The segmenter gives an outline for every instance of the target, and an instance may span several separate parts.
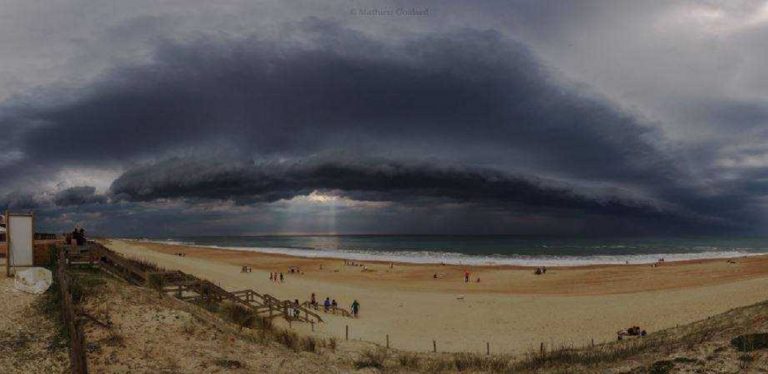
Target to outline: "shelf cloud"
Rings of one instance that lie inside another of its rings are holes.
[[[33,208],[51,212],[70,207],[105,232],[119,232],[129,211],[149,221],[168,214],[207,208],[212,201],[222,201],[260,215],[279,211],[285,202],[314,193],[326,193],[353,201],[391,203],[367,207],[366,218],[403,212],[417,222],[414,230],[436,231],[425,210],[431,206],[461,223],[463,216],[477,226],[478,217],[467,210],[489,212],[486,219],[496,233],[519,232],[513,225],[498,227],[499,216],[536,215],[541,222],[538,232],[580,233],[574,219],[601,223],[589,233],[612,234],[618,225],[628,233],[757,231],[764,212],[759,202],[766,190],[756,175],[762,175],[764,150],[748,139],[721,145],[716,138],[682,141],[676,130],[711,118],[756,133],[764,130],[766,108],[756,100],[677,97],[646,111],[650,104],[644,97],[634,108],[628,95],[612,97],[612,85],[586,85],[569,73],[574,66],[558,66],[550,60],[552,35],[529,33],[538,26],[514,18],[516,34],[490,21],[487,27],[464,25],[443,29],[416,26],[411,32],[384,34],[375,25],[365,26],[353,20],[319,14],[276,21],[271,27],[222,33],[189,33],[161,27],[162,20],[144,17],[116,26],[122,32],[108,35],[121,44],[142,36],[135,55],[103,62],[103,70],[80,81],[58,81],[6,94],[0,104],[0,157],[0,209]],[[234,233],[259,230],[234,217],[226,229]],[[356,231],[390,232],[398,227],[376,224]],[[665,117],[670,105],[685,109]],[[71,222],[49,221],[57,229]],[[580,25],[563,23],[564,31]],[[533,11],[518,4],[519,12]],[[99,179],[88,175],[112,175]]]

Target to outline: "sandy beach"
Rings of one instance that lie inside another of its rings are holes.
[[[324,314],[325,322],[316,327],[314,334],[344,338],[345,325],[349,325],[351,338],[384,344],[387,334],[393,348],[421,351],[432,351],[432,341],[436,340],[438,351],[467,351],[484,352],[488,341],[493,352],[521,353],[538,348],[542,342],[548,345],[582,345],[613,340],[617,330],[637,324],[650,332],[703,319],[730,309],[768,299],[768,255],[737,258],[733,264],[723,259],[665,263],[655,267],[648,265],[614,265],[562,268],[550,268],[545,275],[535,276],[531,268],[507,266],[471,266],[428,264],[397,264],[365,262],[365,267],[347,265],[340,259],[304,258],[255,252],[118,240],[104,240],[108,247],[125,255],[150,261],[170,270],[178,269],[215,282],[229,290],[249,288],[281,298],[307,300],[313,291],[321,302],[327,297],[334,298],[347,309],[355,298],[361,303],[361,317],[356,319]],[[269,281],[270,271],[284,272],[286,282],[278,284]],[[471,273],[472,282],[466,284],[462,278],[465,270]],[[303,333],[311,333],[309,326],[293,325]],[[240,273],[242,265],[252,266],[253,273]],[[297,266],[303,274],[289,273],[290,266]]]

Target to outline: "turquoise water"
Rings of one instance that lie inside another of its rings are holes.
[[[353,259],[430,263],[550,265],[576,265],[622,263],[645,263],[654,262],[661,258],[670,261],[703,258],[723,258],[768,253],[768,238],[599,238],[524,237],[510,236],[391,236],[368,235],[364,236],[215,236],[156,238],[152,240],[196,245],[313,257],[329,257]]]

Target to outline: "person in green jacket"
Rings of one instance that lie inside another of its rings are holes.
[[[352,313],[354,317],[358,317],[358,313],[359,311],[360,305],[357,300],[354,300],[351,306]]]

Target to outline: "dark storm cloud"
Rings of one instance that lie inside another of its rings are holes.
[[[399,201],[417,204],[425,198],[432,203],[442,200],[464,203],[473,203],[504,208],[519,206],[583,210],[589,213],[603,213],[637,215],[662,214],[661,210],[645,202],[583,196],[562,187],[547,186],[544,182],[507,174],[494,170],[419,164],[408,164],[390,161],[355,162],[317,161],[256,163],[204,161],[174,158],[154,164],[137,167],[128,171],[114,181],[110,191],[121,199],[133,201],[150,201],[158,199],[210,199],[231,200],[244,203],[271,202],[309,194],[314,191],[329,191],[358,200],[377,201]]]
[[[42,199],[35,194],[18,191],[13,192],[0,196],[0,212],[4,212],[6,210],[12,210],[15,212],[36,209],[45,206],[45,202],[40,200]]]
[[[54,197],[53,202],[59,206],[73,206],[91,204],[101,204],[106,203],[107,199],[105,195],[97,195],[95,187],[89,186],[78,186],[76,187],[72,187],[58,192]]]
[[[439,34],[419,34],[400,40],[378,38],[328,22],[311,19],[289,26],[279,41],[256,37],[229,39],[203,38],[182,44],[167,42],[157,47],[150,63],[112,69],[96,82],[76,91],[26,97],[0,113],[0,125],[24,157],[18,164],[53,169],[68,167],[123,167],[136,162],[165,159],[176,152],[190,155],[131,168],[112,183],[111,192],[116,200],[140,202],[162,199],[199,200],[233,200],[241,204],[273,202],[318,190],[336,191],[353,199],[414,203],[447,200],[459,203],[546,210],[556,222],[559,210],[622,217],[672,217],[680,221],[724,220],[743,213],[749,199],[715,200],[692,184],[686,170],[662,148],[659,135],[644,122],[583,87],[572,86],[544,67],[525,45],[492,31],[463,30]],[[541,184],[535,175],[587,185],[598,185],[636,192],[648,199],[621,199],[597,192],[590,194]],[[87,186],[60,192],[54,200],[60,205],[103,203],[104,199]],[[261,160],[287,158],[296,162],[231,163],[226,157]],[[736,201],[728,217],[718,217],[718,209]],[[387,162],[347,162],[385,157]],[[318,153],[327,161],[311,161]]]
[[[0,197],[0,212],[7,210],[16,212],[30,210],[52,210],[58,208],[76,207],[93,204],[96,205],[107,203],[107,196],[98,194],[93,186],[79,186],[64,189],[59,191],[52,195],[30,190],[24,191],[20,190],[16,190],[1,196]]]
[[[647,142],[655,136],[647,127],[598,98],[556,84],[527,48],[494,32],[467,30],[444,35],[429,35],[403,41],[384,41],[322,21],[310,20],[298,25],[292,36],[280,43],[254,38],[234,40],[205,40],[183,45],[167,44],[160,47],[150,65],[115,69],[103,81],[83,90],[84,94],[61,105],[49,105],[39,110],[22,110],[2,123],[38,123],[20,135],[27,157],[48,162],[98,164],[178,148],[219,141],[229,145],[233,152],[301,155],[341,146],[356,152],[388,148],[409,153],[417,152],[409,142],[425,143],[442,150],[469,144],[489,149],[500,162],[514,164],[522,156],[532,166],[586,178],[642,182],[667,177],[674,172],[667,159]],[[469,151],[462,157],[474,161],[478,156]],[[312,43],[290,42],[307,39]]]

